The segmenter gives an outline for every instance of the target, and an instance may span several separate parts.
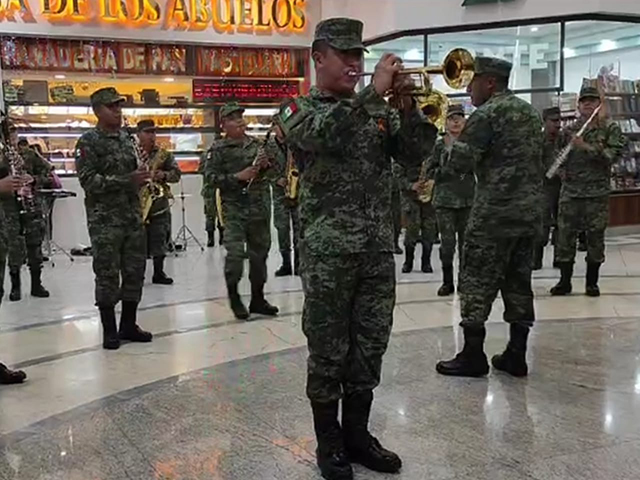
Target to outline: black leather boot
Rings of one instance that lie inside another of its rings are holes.
[[[137,325],[137,314],[138,302],[127,301],[123,301],[122,304],[121,323],[120,321],[119,335],[120,339],[140,343],[147,343],[151,342],[153,337],[151,333],[143,330]]]
[[[431,263],[431,256],[433,245],[428,242],[423,242],[421,268],[422,273],[433,273],[433,269]]]
[[[437,293],[438,296],[447,296],[451,295],[455,292],[455,288],[453,274],[453,265],[443,265],[443,284],[439,289]]]
[[[412,272],[413,268],[414,261],[415,247],[405,246],[405,261],[402,268],[402,273],[408,273]]]
[[[23,383],[27,377],[24,371],[18,370],[13,371],[7,368],[4,364],[0,363],[0,384],[6,385]]]
[[[300,259],[299,250],[298,248],[294,248],[294,275],[299,277],[300,273]]]
[[[292,275],[291,251],[289,250],[281,250],[282,264],[280,268],[275,272],[275,276],[278,277],[288,276]]]
[[[600,290],[598,285],[599,277],[600,263],[589,262],[587,263],[586,282],[586,295],[592,297],[600,297]]]
[[[571,281],[573,273],[573,263],[564,262],[560,262],[559,266],[561,273],[561,278],[558,284],[551,289],[550,292],[552,296],[562,296],[570,294],[572,291],[572,286]]]
[[[533,259],[532,270],[541,270],[543,266],[543,264],[544,246],[536,246],[534,252]]]
[[[486,336],[486,330],[483,325],[482,327],[464,327],[464,334],[465,343],[462,351],[452,360],[438,362],[436,369],[439,374],[450,376],[473,377],[481,377],[489,374],[489,366],[487,358],[484,352],[484,343]]]
[[[364,391],[345,395],[343,402],[343,414],[342,419],[343,435],[347,456],[351,462],[358,463],[374,471],[386,473],[396,473],[402,468],[402,462],[398,455],[384,448],[376,438],[369,433],[368,426],[373,397],[373,391]]]
[[[235,285],[227,285],[230,306],[237,320],[247,320],[249,317],[249,312],[243,302],[238,292],[237,284]]]
[[[510,324],[510,339],[506,348],[502,354],[496,355],[492,358],[492,364],[494,368],[506,372],[515,377],[523,377],[528,375],[528,367],[526,361],[527,341],[530,329],[529,327],[518,324]]]
[[[318,445],[316,450],[317,464],[321,472],[323,478],[327,480],[353,480],[353,471],[346,454],[341,427],[338,421],[338,401],[323,403],[311,401],[313,415],[314,427]]]
[[[9,297],[10,301],[17,301],[21,300],[21,277],[19,269],[17,272],[10,272],[11,289]]]
[[[50,298],[50,293],[44,287],[41,282],[41,274],[42,270],[41,267],[30,267],[31,283],[31,296],[39,298]]]
[[[250,313],[259,314],[269,316],[277,316],[279,311],[278,307],[272,305],[265,299],[264,294],[264,284],[252,283],[252,295],[250,304],[249,309]]]
[[[163,256],[153,257],[154,274],[153,272],[152,282],[153,284],[170,285],[174,283],[173,279],[167,276],[164,271],[164,263],[165,257]]]
[[[214,230],[207,230],[207,247],[210,248],[215,246],[215,239]]]
[[[116,323],[115,309],[112,307],[101,307],[99,309],[101,321],[103,329],[103,348],[109,350],[116,350],[120,348],[120,338],[118,334]]]

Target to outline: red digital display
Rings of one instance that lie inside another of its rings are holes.
[[[193,103],[223,103],[229,101],[235,100],[246,103],[278,103],[288,98],[300,96],[300,81],[294,81],[242,80],[227,80],[193,79]]]

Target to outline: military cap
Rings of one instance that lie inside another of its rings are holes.
[[[452,117],[450,116],[458,115],[465,116],[465,113],[463,105],[459,104],[450,104],[447,110],[447,118]]]
[[[95,91],[90,98],[91,104],[92,106],[103,105],[110,105],[116,103],[125,101],[125,97],[119,94],[117,90],[113,87],[106,87]]]
[[[561,116],[561,112],[560,108],[556,106],[557,107],[550,107],[543,110],[543,119],[547,120],[546,119],[555,117],[560,118]]]
[[[227,103],[221,108],[220,113],[220,118],[222,119],[236,112],[241,112],[242,114],[245,110],[242,106],[237,103],[238,102],[232,101],[234,102],[229,102]]]
[[[487,57],[477,56],[475,59],[475,75],[480,75],[487,74],[508,79],[510,75],[513,64],[505,60],[493,57]]]
[[[599,92],[597,88],[596,87],[588,86],[583,86],[580,91],[579,97],[579,101],[581,101],[588,98],[595,98],[600,99],[601,97]]]
[[[154,120],[150,119],[144,119],[146,120],[142,120],[137,123],[137,130],[138,132],[147,131],[155,131],[156,129],[155,123]]]
[[[320,22],[317,26],[315,32],[314,41],[324,40],[333,48],[339,50],[361,49],[368,52],[363,43],[363,23],[358,20],[347,18],[331,18]]]

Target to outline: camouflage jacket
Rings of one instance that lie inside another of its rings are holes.
[[[85,193],[85,204],[88,223],[99,225],[130,225],[141,226],[142,222],[139,190],[130,177],[138,168],[134,144],[128,133],[123,130],[113,133],[109,133],[96,127],[83,134],[76,144],[76,169],[80,183]]]
[[[449,156],[449,150],[446,146],[444,136],[439,136],[431,154],[427,160],[427,177],[433,179],[435,183],[433,197],[433,204],[436,208],[440,207],[445,208],[467,208],[472,206],[475,193],[475,177],[472,171],[454,175],[441,168],[446,162]]]
[[[561,198],[584,198],[604,196],[609,194],[611,181],[611,166],[621,155],[626,144],[626,140],[618,124],[606,121],[602,124],[593,126],[584,133],[583,139],[588,145],[592,146],[594,150],[587,150],[574,147],[560,170],[562,182]],[[565,128],[562,143],[563,147],[568,144],[582,126],[583,121],[579,120]]]
[[[237,173],[252,165],[258,154],[261,141],[253,137],[246,136],[242,139],[222,139],[215,142],[207,153],[207,158],[205,162],[205,170],[204,181],[208,183],[208,188],[219,189],[222,202],[224,209],[235,208],[244,209],[256,205],[260,206],[260,211],[270,207],[270,184],[265,172],[260,173],[247,189],[248,182],[239,181],[236,177]]]
[[[285,196],[285,188],[276,183],[281,179],[287,180],[287,170],[288,154],[286,145],[282,145],[273,137],[268,143],[266,147],[267,154],[273,159],[274,163],[273,167],[270,171],[268,177],[272,184],[274,199],[283,200]]]
[[[53,168],[51,164],[38,153],[29,148],[20,150],[20,155],[23,159],[25,172],[32,176],[34,180],[31,186],[33,191],[34,199],[33,207],[39,211],[41,208],[41,199],[36,192],[39,189],[51,188],[52,185],[51,172]],[[21,208],[16,201],[15,195],[0,197],[4,209],[8,211],[16,211]],[[0,179],[8,176],[11,172],[11,165],[4,155],[0,164]]]
[[[468,231],[488,236],[503,237],[537,235],[541,231],[543,198],[543,168],[542,164],[543,148],[542,122],[538,113],[529,103],[508,91],[496,94],[470,116],[458,140],[453,143],[450,160],[440,168],[445,175],[459,175],[474,170],[477,180],[476,193],[468,225]]]
[[[543,164],[545,175],[544,180],[545,190],[552,191],[560,188],[561,182],[560,176],[556,174],[553,178],[549,179],[546,177],[546,173],[553,164],[562,149],[563,135],[564,135],[561,130],[556,136],[550,136],[545,132],[544,150],[543,157]]]
[[[314,87],[308,96],[299,98],[284,106],[277,118],[301,171],[300,186],[301,246],[313,255],[336,255],[369,252],[393,252],[392,195],[393,174],[391,158],[404,165],[411,161],[416,162],[421,158],[424,120],[418,109],[406,116],[391,108],[371,85],[349,98],[337,98]]]

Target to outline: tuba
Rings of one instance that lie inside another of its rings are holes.
[[[299,188],[299,171],[295,162],[292,152],[288,148],[287,155],[287,162],[286,177],[287,183],[285,189],[285,197],[291,200],[296,200],[298,196]]]

